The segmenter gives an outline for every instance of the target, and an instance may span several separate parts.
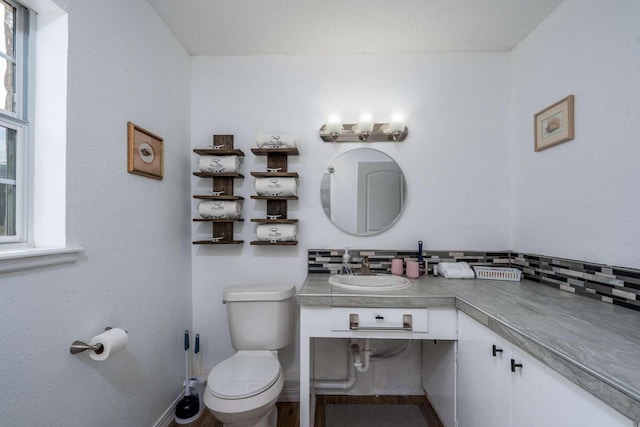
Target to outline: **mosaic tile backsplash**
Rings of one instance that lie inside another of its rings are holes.
[[[640,311],[640,270],[545,256],[508,251],[494,252],[459,251],[437,251],[425,250],[422,254],[427,264],[428,273],[432,274],[434,265],[440,262],[457,262],[464,261],[472,265],[511,267],[521,269],[523,278],[566,291],[598,299],[604,302]],[[401,258],[405,260],[416,259],[418,251],[350,249],[352,259],[351,268],[360,269],[363,256],[368,256],[372,273],[390,273],[392,258]],[[344,250],[330,249],[308,250],[308,273],[336,274],[340,272]]]
[[[510,266],[510,251],[499,252],[423,251],[423,256],[427,264],[428,273],[433,273],[433,266],[441,262],[467,262],[471,265],[493,265]],[[417,256],[417,250],[398,251],[394,250],[380,250],[350,249],[349,252],[352,258],[351,267],[357,271],[361,266],[362,256],[368,256],[372,273],[391,273],[391,260],[395,258],[402,258],[406,261],[411,259],[415,260]],[[308,250],[308,273],[338,274],[341,269],[344,250],[324,249]]]
[[[602,300],[604,302],[640,311],[640,302],[638,298],[640,291],[640,270],[620,267],[614,267],[605,265],[545,256],[511,252],[511,266],[522,270],[524,278],[574,293]]]

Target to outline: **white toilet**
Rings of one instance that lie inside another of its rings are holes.
[[[223,300],[226,304],[232,346],[236,349],[237,353],[215,366],[208,377],[206,390],[204,394],[204,404],[225,427],[277,427],[277,409],[275,405],[282,390],[284,382],[284,375],[277,356],[277,350],[284,347],[291,342],[293,327],[293,312],[292,299],[295,292],[295,287],[278,285],[280,286],[231,286],[224,289]]]

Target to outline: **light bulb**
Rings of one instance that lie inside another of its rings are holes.
[[[371,132],[373,129],[374,123],[372,114],[364,112],[359,115],[358,120],[358,128],[361,133],[364,132]]]
[[[402,113],[394,113],[391,117],[390,124],[390,128],[391,132],[403,132],[405,128],[406,120],[406,116]]]
[[[341,133],[342,129],[342,122],[341,117],[337,114],[330,114],[327,118],[327,131],[330,133]]]

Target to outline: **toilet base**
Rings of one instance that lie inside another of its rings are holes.
[[[277,406],[274,406],[272,410],[270,412],[268,416],[269,423],[269,427],[277,427],[277,419],[278,413]]]
[[[264,416],[256,422],[247,424],[240,424],[236,423],[228,424],[223,424],[223,427],[277,427],[277,417],[278,413],[276,405],[274,406],[269,413]]]

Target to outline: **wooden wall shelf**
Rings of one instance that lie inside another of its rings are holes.
[[[226,219],[206,218],[194,218],[193,221],[196,222],[202,222],[221,223],[226,223],[243,222],[244,220],[243,218],[231,219]]]
[[[251,240],[250,245],[267,246],[294,246],[298,244],[298,242],[296,241],[286,241],[272,242],[274,243],[267,241],[252,241]]]
[[[218,200],[237,201],[244,200],[243,197],[234,195],[234,179],[241,179],[245,177],[239,172],[223,172],[219,173],[205,172],[194,172],[193,175],[201,178],[212,179],[212,192],[225,192],[221,195],[193,195],[193,199],[206,200]],[[242,244],[243,240],[233,240],[234,228],[234,223],[245,221],[241,218],[231,219],[194,218],[193,222],[207,222],[212,224],[212,240],[198,240],[193,242],[194,245],[219,245]],[[242,151],[233,147],[233,135],[213,135],[213,146],[223,147],[219,149],[193,149],[194,153],[203,156],[207,155],[216,156],[245,156]],[[214,241],[214,239],[222,238],[219,240]]]
[[[288,156],[299,155],[298,148],[272,148],[264,149],[254,148],[250,150],[255,156],[267,156],[267,172],[251,172],[251,175],[257,178],[274,178],[278,177],[295,178],[299,178],[298,173],[288,171]],[[298,196],[280,196],[252,195],[251,198],[255,200],[265,200],[267,205],[267,218],[252,218],[251,222],[262,224],[296,224],[299,220],[287,218],[288,200],[298,200]],[[293,246],[297,245],[297,241],[280,241],[274,242],[259,240],[249,242],[251,245],[266,246]],[[268,216],[278,216],[278,219],[269,219]],[[278,169],[278,172],[268,172],[273,169]]]
[[[231,155],[244,156],[245,154],[241,150],[237,149],[193,149],[194,153],[201,155],[222,156]]]
[[[193,175],[202,178],[244,178],[244,177],[241,173],[225,172],[215,173],[209,172],[194,172]]]
[[[224,240],[216,241],[200,240],[198,241],[194,241],[193,244],[196,245],[226,245],[237,244],[241,244],[245,241],[241,240]]]
[[[268,196],[256,195],[252,195],[251,197],[252,199],[261,200],[298,200],[298,196]]]
[[[251,151],[254,155],[259,156],[266,156],[275,154],[288,155],[298,155],[299,153],[297,148],[282,148],[268,149],[252,148]]]
[[[255,218],[253,218],[249,221],[257,223],[297,223],[299,219],[265,219],[259,218],[261,219]]]
[[[298,173],[294,172],[251,172],[251,175],[255,177],[263,178],[276,177],[288,177],[299,178]]]
[[[194,199],[209,200],[244,200],[244,197],[231,195],[221,195],[217,196],[211,195],[194,195],[193,197]]]

